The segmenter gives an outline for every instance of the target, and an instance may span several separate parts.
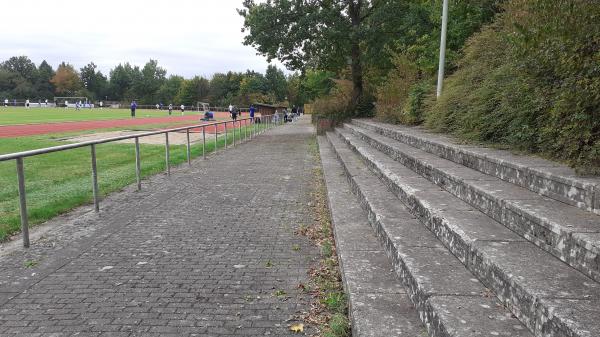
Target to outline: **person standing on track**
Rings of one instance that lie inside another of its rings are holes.
[[[182,104],[180,106],[181,112],[182,117],[184,115],[185,107],[185,106],[186,105]]]
[[[130,108],[131,108],[131,117],[134,118],[135,118],[137,105],[136,101],[132,101]]]
[[[233,107],[231,111],[231,117],[234,122],[237,120],[238,112],[237,107]]]
[[[168,114],[171,115],[172,115],[173,106],[174,105],[170,104],[168,106]]]
[[[5,98],[4,103],[4,107],[8,107],[8,102],[9,102],[7,98]]]
[[[254,120],[255,109],[254,105],[251,105],[249,109],[249,116],[252,123]]]

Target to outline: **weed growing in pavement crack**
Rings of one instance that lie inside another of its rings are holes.
[[[303,289],[311,294],[313,298],[311,309],[303,318],[306,322],[314,325],[319,328],[317,336],[324,337],[345,337],[350,335],[350,324],[348,318],[348,307],[346,294],[344,293],[335,246],[330,215],[327,202],[326,191],[320,160],[316,137],[312,137],[309,144],[309,151],[319,165],[313,169],[313,183],[311,187],[311,202],[309,206],[314,219],[313,223],[309,225],[301,225],[296,232],[299,235],[307,236],[312,242],[320,248],[321,256],[318,262],[309,269],[310,284],[303,285]]]

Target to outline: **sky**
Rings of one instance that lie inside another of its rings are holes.
[[[117,64],[127,62],[141,67],[150,59],[155,59],[168,73],[191,77],[198,75],[209,77],[216,72],[255,70],[263,73],[268,64],[266,58],[257,55],[253,48],[242,44],[244,34],[240,31],[244,20],[237,13],[236,8],[240,8],[243,0],[55,0],[0,0],[0,62],[12,56],[27,55],[37,66],[44,59],[55,68],[62,61],[70,63],[78,69],[93,61],[105,75]],[[274,64],[283,69],[282,65],[275,60]]]

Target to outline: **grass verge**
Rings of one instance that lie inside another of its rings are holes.
[[[313,184],[311,188],[311,198],[312,202],[310,206],[314,217],[313,223],[308,226],[303,226],[298,230],[297,234],[306,236],[320,248],[321,254],[318,263],[309,269],[310,284],[304,287],[313,297],[311,309],[304,319],[307,323],[319,326],[319,337],[343,337],[350,336],[351,332],[348,316],[348,308],[347,297],[343,289],[341,276],[336,251],[330,214],[327,204],[326,189],[321,166],[319,165],[313,169]],[[313,137],[310,142],[310,150],[316,162],[320,163],[317,139]]]
[[[81,205],[88,204],[92,201],[90,148],[82,148],[32,157],[24,159],[25,169],[28,214],[31,225],[38,224]],[[124,144],[111,143],[97,145],[98,178],[101,195],[105,196],[135,182],[135,150],[133,144]],[[14,161],[0,162],[0,242],[6,240],[20,230],[18,186]],[[10,153],[65,144],[52,138],[56,135],[37,136],[2,139],[0,143],[0,153]],[[166,167],[164,156],[165,150],[163,145],[154,145],[140,144],[142,177],[147,177],[164,171]],[[171,145],[170,150],[170,165],[176,165],[186,162],[186,145]],[[191,152],[192,158],[203,156],[201,143],[192,144]],[[206,154],[214,152],[215,144],[214,135],[207,135]],[[225,137],[220,136],[216,145],[219,150],[224,149]],[[227,143],[232,144],[234,135],[229,131]],[[198,140],[201,135],[195,134],[191,136]],[[257,127],[265,128],[265,125],[257,124]],[[236,132],[236,143],[240,137]]]

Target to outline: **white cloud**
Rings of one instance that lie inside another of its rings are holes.
[[[169,74],[177,74],[189,77],[196,75],[208,76],[216,72],[254,70],[263,72],[268,64],[265,58],[257,55],[253,48],[242,44],[243,35],[241,31],[243,20],[235,10],[241,6],[241,0],[102,0],[59,0],[55,1],[31,0],[2,0],[0,4],[1,19],[0,24],[0,61],[18,55],[27,55],[37,64],[45,59],[54,67],[64,60],[79,68],[93,60],[105,74],[118,63],[128,62],[141,66],[150,59],[157,59],[162,67],[166,68]]]

